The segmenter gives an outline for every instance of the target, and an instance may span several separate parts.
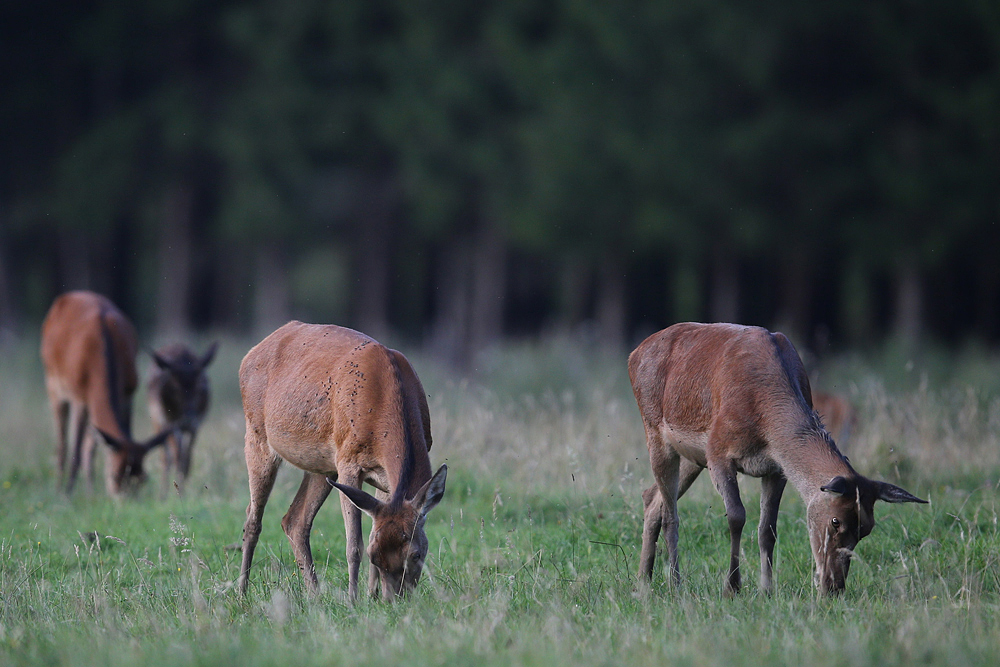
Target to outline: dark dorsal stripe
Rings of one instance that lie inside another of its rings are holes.
[[[389,358],[397,384],[398,413],[401,417],[403,425],[404,455],[400,476],[396,487],[390,500],[390,506],[397,508],[401,506],[412,483],[415,470],[416,460],[411,432],[410,405],[405,396],[404,385],[401,372],[394,354],[387,350]]]
[[[120,399],[122,392],[123,378],[120,377],[117,358],[114,352],[114,342],[107,324],[106,317],[112,312],[102,305],[99,315],[100,328],[102,336],[106,369],[108,380],[109,401],[116,424],[122,436],[128,439],[132,438],[125,428],[126,420],[123,419],[123,409]]]

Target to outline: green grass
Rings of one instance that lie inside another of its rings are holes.
[[[567,343],[503,350],[484,360],[478,381],[460,381],[419,355],[411,355],[431,397],[435,465],[447,460],[451,469],[445,501],[429,516],[429,563],[416,594],[400,604],[347,604],[344,530],[337,502],[329,502],[317,519],[312,541],[323,591],[316,600],[306,596],[280,522],[299,481],[295,470],[283,470],[268,507],[247,599],[234,594],[240,553],[226,548],[240,539],[247,494],[235,369],[247,343],[227,340],[213,371],[216,399],[198,446],[189,495],[160,494],[158,458],[150,462],[151,484],[136,498],[119,504],[105,498],[99,475],[95,490],[68,498],[54,491],[52,429],[31,346],[0,353],[0,664],[135,665],[523,664],[552,666],[566,664],[994,664],[1000,647],[1000,537],[997,526],[997,400],[988,389],[963,390],[961,380],[891,390],[864,364],[823,370],[826,377],[839,372],[863,419],[851,443],[852,459],[863,472],[888,478],[933,501],[929,506],[878,506],[876,531],[859,545],[845,596],[827,601],[814,594],[802,503],[789,488],[779,519],[775,596],[761,596],[757,589],[756,480],[742,480],[749,521],[744,536],[744,592],[735,601],[721,598],[729,539],[722,505],[706,477],[680,502],[682,588],[674,590],[665,583],[660,558],[652,592],[637,594],[634,583],[641,524],[640,490],[651,481],[638,417],[620,364]],[[149,431],[137,399],[136,431]]]

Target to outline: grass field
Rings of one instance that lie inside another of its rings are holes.
[[[329,502],[317,519],[312,545],[324,591],[316,600],[306,597],[280,521],[299,482],[297,471],[284,469],[269,504],[247,599],[234,594],[240,553],[226,547],[240,540],[247,495],[236,368],[248,342],[225,341],[212,371],[215,402],[198,444],[189,494],[182,498],[160,486],[158,456],[149,463],[151,482],[136,499],[119,503],[106,499],[100,475],[93,492],[66,497],[54,491],[54,440],[33,343],[0,348],[0,664],[133,665],[524,664],[733,665],[995,664],[1000,653],[1000,539],[997,524],[1000,449],[1000,362],[982,352],[911,361],[889,350],[875,363],[851,356],[823,363],[817,383],[850,396],[862,418],[846,448],[859,471],[905,485],[932,504],[877,507],[875,532],[861,544],[843,598],[818,600],[811,585],[811,563],[801,501],[789,488],[779,518],[775,596],[763,597],[757,590],[756,480],[742,480],[749,524],[744,534],[745,592],[733,601],[720,596],[729,546],[722,504],[706,478],[700,479],[681,503],[682,588],[668,588],[659,567],[651,593],[634,590],[641,523],[640,490],[651,481],[643,435],[621,358],[610,358],[567,340],[503,349],[481,359],[475,380],[460,381],[418,354],[410,355],[430,395],[434,440],[431,462],[450,466],[447,494],[427,522],[431,554],[417,593],[400,604],[347,603],[344,529],[337,502]],[[136,432],[149,433],[142,401],[136,400]]]

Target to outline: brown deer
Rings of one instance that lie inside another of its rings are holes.
[[[171,344],[154,351],[152,355],[156,368],[147,385],[147,401],[151,421],[156,431],[169,430],[171,434],[164,449],[163,490],[167,489],[171,471],[176,467],[178,491],[182,491],[189,473],[194,442],[209,405],[209,382],[205,370],[214,358],[218,344],[213,342],[200,358],[184,345]]]
[[[817,390],[813,392],[813,407],[822,420],[824,426],[843,451],[848,451],[846,444],[854,428],[857,424],[857,414],[850,402],[843,396]]]
[[[746,517],[735,475],[742,473],[762,479],[761,514],[758,534],[761,557],[760,587],[766,592],[772,591],[772,568],[778,508],[787,479],[797,490],[807,506],[807,523],[815,566],[815,582],[823,594],[836,594],[844,590],[854,546],[874,529],[874,501],[926,503],[900,487],[860,476],[837,448],[812,408],[810,384],[799,356],[786,336],[760,328],[725,324],[679,323],[650,336],[631,353],[627,367],[643,421],[656,486],[644,491],[644,526],[639,575],[648,579],[652,575],[656,541],[662,528],[665,533],[672,581],[679,583],[677,548],[678,524],[676,502],[705,467],[724,501],[731,537],[731,560],[724,591],[728,596],[740,591],[739,545]]]
[[[350,600],[356,600],[363,542],[361,534],[361,510],[374,518],[368,553],[372,566],[369,575],[369,593],[376,598],[380,590],[387,599],[404,594],[417,585],[428,549],[424,525],[428,512],[443,498],[448,467],[443,464],[432,477],[428,451],[432,444],[428,406],[422,385],[405,356],[358,332],[333,325],[314,325],[293,321],[279,328],[247,353],[240,366],[240,383],[246,419],[245,451],[251,496],[244,528],[239,592],[246,592],[254,550],[261,530],[262,515],[282,460],[304,470],[304,479],[282,523],[309,592],[317,593],[318,583],[310,547],[312,521],[333,487],[339,488],[346,531]],[[376,488],[378,499],[360,489],[364,481]]]
[[[147,478],[143,470],[143,459],[148,452],[165,440],[169,432],[162,432],[145,442],[134,442],[131,433],[132,398],[137,385],[135,358],[138,348],[136,331],[126,316],[107,298],[88,291],[73,291],[59,296],[48,311],[42,327],[41,350],[50,405],[54,415],[57,439],[57,459],[60,481],[67,493],[72,492],[81,465],[89,485],[92,479],[92,461],[96,438],[91,427],[99,432],[110,449],[106,469],[106,487],[110,495],[119,496],[124,489],[133,489]],[[71,456],[68,472],[66,468],[67,453]]]

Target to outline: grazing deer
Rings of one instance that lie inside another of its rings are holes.
[[[133,488],[145,480],[142,461],[147,453],[165,440],[169,432],[162,432],[145,442],[134,442],[131,433],[132,398],[137,385],[135,358],[138,346],[136,331],[126,316],[107,298],[88,291],[73,291],[59,296],[48,311],[42,327],[41,350],[50,405],[53,412],[58,443],[57,454],[60,482],[68,493],[72,492],[81,465],[89,484],[92,479],[92,460],[96,439],[91,427],[99,432],[110,449],[106,469],[106,487],[110,495],[119,496],[125,488]],[[67,450],[71,456],[68,474],[66,468]]]
[[[679,583],[677,552],[678,520],[676,502],[705,467],[724,501],[731,537],[731,560],[724,593],[734,595],[741,587],[739,563],[741,533],[746,519],[735,475],[741,473],[762,478],[759,536],[761,559],[761,589],[770,593],[778,507],[787,479],[797,490],[807,506],[807,523],[815,566],[815,582],[824,595],[843,592],[854,546],[874,528],[874,501],[926,503],[898,486],[860,476],[842,455],[812,409],[810,384],[799,356],[786,336],[760,328],[723,324],[680,323],[649,336],[631,353],[627,367],[643,421],[656,486],[644,491],[644,526],[639,575],[648,579],[652,575],[656,541],[661,529],[665,532],[672,580]]]
[[[856,412],[847,399],[841,395],[829,393],[817,390],[813,392],[813,407],[821,419],[826,429],[844,451],[848,451],[846,444],[857,422]]]
[[[405,356],[358,332],[332,325],[314,325],[293,321],[279,328],[247,353],[240,366],[240,383],[246,419],[245,454],[249,474],[250,498],[244,530],[239,592],[246,592],[254,550],[261,530],[262,515],[282,460],[304,470],[304,479],[282,523],[309,591],[315,594],[319,588],[309,541],[313,519],[334,486],[341,491],[341,507],[346,529],[350,600],[357,600],[362,547],[361,511],[374,518],[368,551],[372,567],[369,574],[369,593],[377,598],[379,581],[385,598],[403,595],[417,584],[429,546],[424,527],[427,513],[442,499],[448,470],[443,464],[432,477],[428,452],[431,446],[429,411],[422,385]],[[364,481],[377,488],[378,499],[360,489]]]
[[[199,357],[183,345],[175,344],[164,346],[152,354],[157,369],[150,378],[147,388],[147,400],[151,422],[157,431],[170,430],[171,434],[164,448],[163,490],[167,489],[171,470],[176,468],[178,489],[182,491],[190,470],[192,452],[197,432],[209,406],[209,381],[204,371],[214,357],[219,344],[213,342],[203,356]]]

